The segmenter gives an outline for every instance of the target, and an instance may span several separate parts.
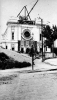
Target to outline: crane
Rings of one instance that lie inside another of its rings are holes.
[[[28,16],[31,21],[30,15],[29,15],[36,5],[39,0],[37,0],[29,12],[28,11],[26,6],[27,6],[27,5],[22,8],[18,15],[16,16],[20,18],[18,19],[24,20],[28,20]],[[23,9],[25,9],[25,16],[19,16]],[[27,16],[26,14],[27,11]]]
[[[39,0],[37,0],[29,12],[27,16],[28,17],[31,12],[36,5]]]

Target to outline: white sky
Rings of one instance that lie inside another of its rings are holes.
[[[0,0],[0,5],[1,3],[0,8],[0,35],[4,33],[6,28],[6,24],[10,17],[11,16],[12,16],[16,17],[22,8],[23,6],[27,5],[27,8],[29,12],[30,10],[36,1],[37,0]],[[51,24],[56,24],[57,26],[57,0],[39,0],[38,2],[30,14],[31,18],[34,19],[38,17],[38,13],[40,17],[47,23],[48,20]]]

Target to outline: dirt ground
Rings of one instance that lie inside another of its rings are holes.
[[[39,100],[57,100],[57,71],[49,72],[47,72],[47,68],[48,69],[57,69],[57,66],[52,66],[44,63],[44,62],[42,63],[40,59],[37,59],[33,62],[35,63],[34,68],[34,70],[40,70],[44,72],[31,72],[33,71],[29,72],[28,70],[32,70],[32,67],[20,69],[14,69],[4,70],[0,70],[0,100],[36,100],[34,99]],[[24,61],[25,60],[31,62],[31,57],[28,58],[28,56],[23,54],[20,54],[17,53],[12,51],[9,52],[9,50],[6,51],[5,49],[0,49],[0,52],[3,52],[7,54],[11,57],[12,57],[16,60]],[[21,60],[20,57],[21,55],[22,55]],[[28,71],[29,73],[26,72]],[[46,71],[44,71],[45,69]]]
[[[29,73],[25,73],[25,72],[23,73],[16,72],[12,73],[7,73],[6,75],[2,75],[2,77],[0,74],[0,100],[36,100],[34,99],[39,100],[57,100],[57,72],[50,73],[44,72]]]

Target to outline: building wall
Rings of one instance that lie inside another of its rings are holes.
[[[18,37],[17,36],[18,32],[17,34],[17,28],[19,27],[15,26],[14,29],[15,27],[14,32],[14,40],[17,40]]]
[[[2,47],[5,48],[6,47],[5,42],[2,42]]]
[[[2,44],[2,45],[5,49],[7,45],[7,49],[13,50],[12,49],[13,47],[15,51],[18,51],[18,41],[20,41],[21,46],[20,44],[20,49],[21,51],[21,47],[22,49],[23,47],[25,52],[27,47],[28,48],[32,47],[28,45],[30,41],[35,41],[40,42],[38,43],[37,44],[37,50],[40,51],[40,44],[38,44],[41,42],[40,38],[41,30],[41,26],[37,25],[30,25],[22,24],[24,25],[20,24],[14,24],[12,23],[7,25],[7,29],[6,34],[5,33],[3,37],[5,42],[3,43]],[[27,40],[28,39],[22,38],[22,34],[23,35],[25,30],[29,30],[30,34],[31,34],[31,38]],[[12,32],[14,32],[14,40],[12,40]],[[24,41],[26,41],[26,46],[24,46]],[[22,44],[23,41],[23,46]],[[32,40],[32,38],[33,38],[33,39]]]
[[[57,38],[54,42],[54,47],[57,48]]]
[[[22,40],[21,39],[22,27],[19,26],[18,29],[18,40]]]
[[[6,40],[11,41],[11,28],[12,27],[8,26],[6,35],[8,35],[4,37],[6,37]]]
[[[6,44],[8,49],[11,50],[11,45],[12,44],[8,43]]]
[[[18,43],[15,43],[15,51],[18,51]]]

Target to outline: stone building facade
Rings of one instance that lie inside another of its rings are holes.
[[[26,52],[27,49],[31,48],[31,45],[34,44],[34,48],[35,46],[37,50],[39,53],[42,49],[42,45],[41,32],[42,27],[41,24],[41,20],[39,21],[40,20],[32,21],[24,21],[22,22],[16,18],[17,19],[10,19],[7,23],[7,28],[5,32],[2,36],[3,40],[2,41],[2,46],[7,49],[12,50],[14,50],[20,52],[21,51]]]

